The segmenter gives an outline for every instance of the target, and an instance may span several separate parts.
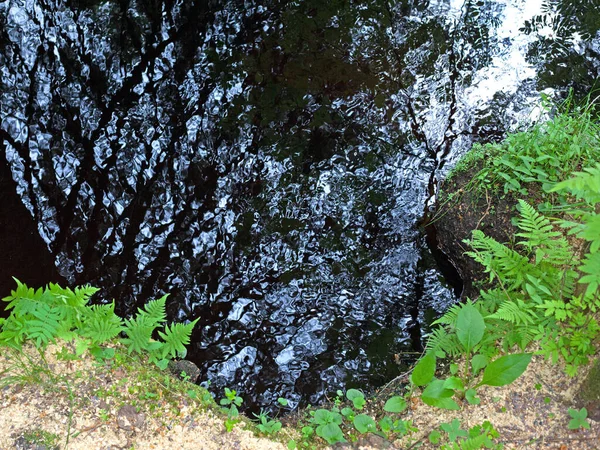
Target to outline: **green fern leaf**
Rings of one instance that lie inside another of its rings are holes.
[[[114,313],[114,301],[110,304],[106,305],[94,305],[86,309],[80,330],[80,335],[91,338],[93,343],[103,343],[117,336],[124,329],[122,319]]]
[[[124,320],[126,337],[121,340],[123,344],[127,346],[128,353],[136,352],[141,353],[149,350],[152,334],[157,325],[149,320],[144,316],[139,314],[134,318]]]
[[[165,326],[165,332],[158,331],[159,336],[163,339],[164,343],[162,347],[162,358],[174,358],[181,354],[185,354],[186,350],[185,345],[189,344],[192,331],[199,319],[197,319],[192,322],[185,324],[178,323]]]
[[[597,292],[600,285],[600,252],[586,254],[585,258],[579,268],[583,273],[587,274],[580,278],[579,283],[588,284],[585,295],[590,296]]]
[[[502,303],[497,312],[487,317],[490,319],[497,319],[507,321],[513,324],[519,325],[522,324],[535,324],[537,317],[537,315],[531,306],[519,298],[511,300],[507,300]]]
[[[138,315],[144,318],[147,324],[151,324],[155,327],[165,322],[166,320],[166,300],[168,297],[168,293],[160,298],[149,302],[145,305],[143,310],[138,309]]]

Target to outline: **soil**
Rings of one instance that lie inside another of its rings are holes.
[[[201,449],[212,450],[235,449],[258,449],[273,450],[286,448],[283,444],[254,436],[252,432],[242,429],[243,423],[226,433],[222,416],[186,395],[177,394],[175,387],[164,391],[157,391],[156,397],[146,397],[143,387],[139,390],[140,373],[147,368],[128,369],[97,363],[92,357],[83,355],[82,359],[71,361],[60,360],[55,355],[63,348],[52,344],[45,353],[45,363],[32,347],[27,347],[19,357],[12,353],[0,355],[0,397],[0,450],[21,449],[41,449],[67,448],[71,450],[164,449]],[[19,361],[28,361],[35,372],[30,374],[18,368]],[[33,435],[46,435],[45,442],[32,438]],[[18,376],[5,386],[9,376]]]

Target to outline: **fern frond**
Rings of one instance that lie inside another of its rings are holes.
[[[431,325],[433,326],[438,325],[450,325],[454,326],[458,314],[461,309],[462,305],[459,303],[452,305],[448,311],[438,319],[434,321]]]
[[[530,249],[542,245],[547,245],[554,238],[561,236],[560,232],[553,231],[553,227],[548,218],[537,212],[533,207],[520,198],[518,207],[521,217],[518,221],[516,226],[524,232],[516,233],[516,236],[522,237],[526,240],[520,242],[520,244],[525,246]]]
[[[197,319],[187,324],[175,323],[170,326],[166,324],[164,333],[160,331],[158,333],[164,342],[162,346],[162,358],[174,358],[180,355],[185,355],[186,351],[185,345],[189,344],[192,331],[199,319]]]
[[[139,314],[134,318],[124,320],[126,338],[121,339],[122,343],[126,345],[129,353],[136,352],[141,354],[144,350],[148,351],[152,347],[150,343],[153,331],[156,327],[156,324],[148,320],[145,316]]]
[[[144,309],[138,309],[138,316],[143,317],[147,324],[151,324],[155,327],[165,322],[166,320],[166,300],[168,297],[168,293],[160,298],[149,302],[144,306]]]
[[[497,277],[507,282],[512,290],[520,287],[524,280],[524,276],[531,270],[528,259],[517,252],[498,242],[494,239],[485,235],[481,230],[474,230],[472,234],[472,240],[463,241],[477,251],[465,253],[470,256],[476,261],[483,265],[485,272],[490,273],[490,281]]]
[[[586,274],[578,281],[580,283],[589,285],[587,286],[585,295],[590,296],[597,292],[600,285],[600,252],[587,253],[579,269]]]
[[[525,324],[534,324],[536,321],[537,315],[531,306],[520,299],[516,299],[514,300],[507,300],[503,302],[495,313],[487,317],[486,319],[496,319],[506,321],[516,325]]]
[[[103,343],[117,336],[124,329],[122,319],[113,312],[115,307],[114,302],[107,305],[94,305],[86,309],[80,329],[80,335],[91,338],[93,343]]]
[[[600,202],[600,163],[597,163],[595,167],[585,168],[583,172],[575,172],[573,177],[556,184],[549,192],[560,192],[569,191],[578,198],[583,200],[590,205],[594,205]]]

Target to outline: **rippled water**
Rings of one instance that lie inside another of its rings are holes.
[[[252,407],[273,404],[279,395],[298,403],[316,403],[328,392],[344,386],[374,387],[395,376],[420,348],[428,321],[455,300],[429,249],[421,225],[434,200],[437,182],[474,141],[494,140],[536,117],[539,91],[587,93],[599,73],[599,14],[594,2],[576,4],[508,1],[448,2],[375,1],[100,1],[6,0],[0,3],[0,141],[20,195],[65,280],[74,284],[91,283],[101,288],[101,299],[116,299],[119,314],[129,314],[149,299],[170,292],[168,310],[171,320],[200,319],[188,357],[200,365],[203,379],[216,389],[228,386],[241,390]]]

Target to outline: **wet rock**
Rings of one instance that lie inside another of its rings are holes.
[[[172,374],[178,377],[179,379],[186,380],[192,383],[195,383],[200,375],[200,370],[197,365],[192,362],[188,360],[180,360],[176,361],[170,361],[168,367]],[[185,376],[181,375],[185,372]],[[189,377],[189,379],[186,378]]]
[[[126,431],[133,431],[136,429],[140,429],[144,426],[146,418],[145,414],[141,413],[138,413],[136,408],[130,405],[125,405],[118,410],[117,415],[117,423],[120,428]]]
[[[472,237],[472,231],[478,229],[499,242],[507,243],[517,230],[510,220],[516,213],[517,200],[508,195],[504,196],[490,193],[475,191],[469,184],[473,177],[483,167],[481,162],[470,169],[457,173],[443,183],[434,220],[437,236],[437,246],[448,258],[458,271],[463,281],[463,290],[461,298],[477,298],[480,288],[485,288],[488,277],[483,271],[483,267],[469,256],[464,254],[469,248],[463,241]]]

